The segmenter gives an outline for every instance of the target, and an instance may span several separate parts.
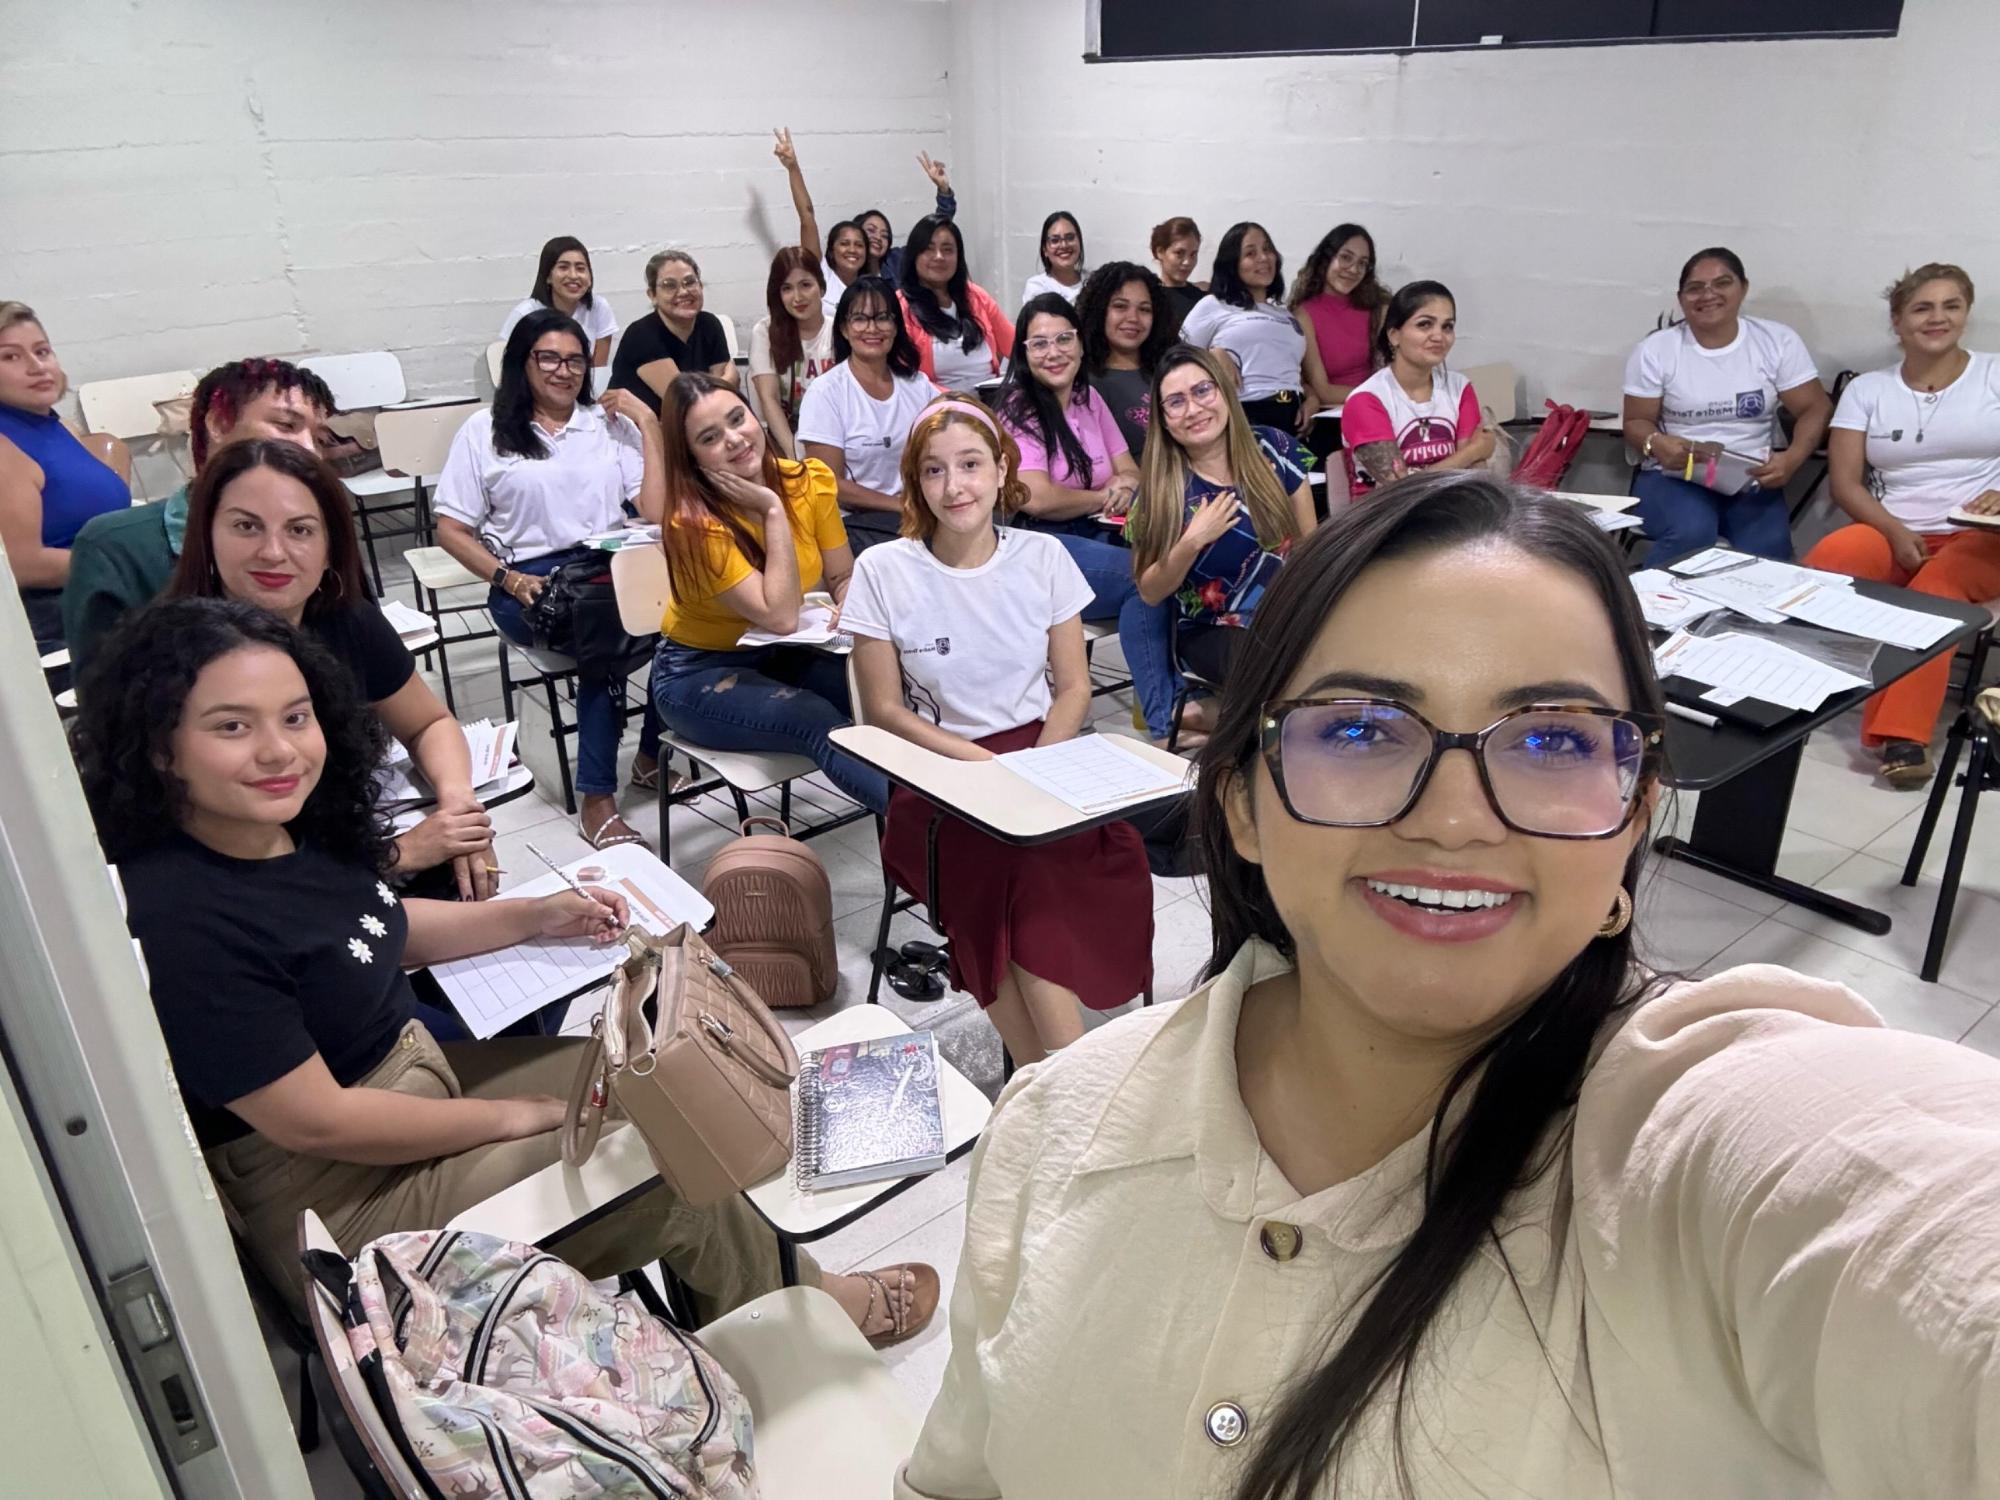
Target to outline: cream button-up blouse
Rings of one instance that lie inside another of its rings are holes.
[[[1471,1262],[1430,1331],[1410,1385],[1402,1436],[1419,1500],[1802,1500],[1806,1497],[2000,1497],[2000,1062],[1950,1044],[1887,1029],[1850,990],[1767,965],[1674,987],[1634,1010],[1603,1046],[1582,1087],[1571,1141],[1498,1224],[1499,1244]],[[1276,951],[1256,942],[1185,1003],[1122,1017],[1013,1081],[975,1156],[962,1263],[951,1304],[952,1353],[941,1391],[895,1490],[905,1500],[1226,1500],[1289,1378],[1316,1367],[1347,1302],[1384,1266],[1418,1220],[1424,1138],[1416,1137],[1359,1177],[1302,1199],[1262,1151],[1237,1088],[1233,1047],[1244,990],[1286,966]],[[1366,1416],[1347,1452],[1342,1500],[1399,1495],[1386,1411]]]

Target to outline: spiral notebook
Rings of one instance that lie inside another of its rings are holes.
[[[813,1191],[927,1173],[943,1168],[947,1159],[940,1094],[938,1052],[933,1032],[919,1031],[843,1044],[802,1054],[795,1098],[795,1177],[800,1190]]]

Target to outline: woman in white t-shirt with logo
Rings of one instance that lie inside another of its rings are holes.
[[[2000,528],[2000,359],[1963,348],[1960,342],[1975,298],[1971,278],[1957,265],[1933,262],[1908,273],[1887,290],[1892,326],[1904,353],[1899,364],[1857,376],[1844,391],[1827,444],[1833,499],[1855,522],[1822,539],[1807,556],[1808,565],[1964,602],[1983,602],[2000,596],[2000,530],[1976,530],[1953,519],[1955,514],[1993,517]],[[1863,710],[1862,743],[1879,751],[1883,778],[1896,786],[1921,787],[1932,775],[1929,744],[1949,686],[1950,654],[1938,657],[1870,699]]]
[[[515,305],[502,323],[498,337],[504,343],[522,318],[541,308],[551,308],[574,317],[590,342],[590,357],[593,367],[605,367],[611,358],[612,342],[620,325],[608,301],[594,291],[594,274],[589,253],[581,241],[572,236],[559,236],[548,241],[542,248],[532,294]]]
[[[1433,280],[1407,283],[1391,298],[1375,342],[1384,365],[1351,391],[1342,409],[1341,426],[1351,495],[1358,499],[1376,486],[1419,469],[1469,468],[1485,462],[1494,450],[1496,436],[1483,420],[1477,393],[1467,378],[1445,367],[1456,338],[1456,302],[1448,288]]]
[[[1713,546],[1722,536],[1742,551],[1789,561],[1793,553],[1784,489],[1801,464],[1818,448],[1833,409],[1804,341],[1787,325],[1740,314],[1749,285],[1741,260],[1730,250],[1718,247],[1698,251],[1680,271],[1678,301],[1684,319],[1643,339],[1628,360],[1624,382],[1623,427],[1626,442],[1643,460],[1633,488],[1655,566]],[[1791,446],[1774,454],[1773,436],[1779,403],[1795,417]]]
[[[901,460],[910,424],[938,389],[919,372],[920,357],[907,332],[893,285],[881,277],[860,277],[842,294],[834,320],[834,367],[812,383],[801,404],[797,434],[802,456],[823,461],[838,480],[838,498],[854,552],[898,536],[902,514]]]
[[[748,366],[764,422],[781,457],[797,458],[794,432],[803,398],[812,383],[834,365],[833,338],[834,317],[825,310],[823,273],[817,260],[796,246],[785,246],[775,254],[767,280],[767,315],[753,326]]]
[[[1074,304],[1088,273],[1084,268],[1084,249],[1080,226],[1072,215],[1058,210],[1046,217],[1038,247],[1042,270],[1026,278],[1020,301],[1023,306],[1039,295],[1050,293],[1061,295]]]
[[[1092,697],[1081,622],[1093,591],[1054,536],[997,524],[1026,498],[1016,445],[987,410],[969,397],[945,396],[929,405],[910,432],[903,460],[903,538],[859,557],[843,608],[843,626],[857,638],[854,661],[865,719],[943,757],[971,761],[1073,739],[1083,727]],[[1130,823],[1116,822],[1033,848],[1004,844],[947,814],[937,831],[938,902],[933,914],[950,939],[951,983],[978,999],[1017,1064],[1038,1061],[1084,1034],[1079,1004],[1106,1011],[1123,1006],[1151,983],[1152,885],[1140,836]],[[936,809],[906,789],[893,792],[881,839],[884,868],[905,890],[929,894],[927,839]]]
[[[1319,406],[1312,386],[1324,383],[1324,373],[1308,344],[1302,323],[1284,304],[1285,285],[1281,258],[1264,227],[1248,221],[1232,225],[1219,241],[1207,295],[1194,305],[1179,329],[1182,341],[1228,353],[1239,368],[1238,394],[1250,423],[1304,434]]]

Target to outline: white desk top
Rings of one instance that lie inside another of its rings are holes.
[[[490,809],[518,799],[535,787],[533,772],[522,762],[510,766],[504,780],[474,791],[482,805]],[[426,817],[435,806],[435,798],[426,798],[420,802],[404,804],[392,812],[391,817],[393,831],[399,835],[414,827]]]
[[[1030,843],[1047,841],[1072,828],[1089,828],[1106,821],[1104,814],[1083,813],[1020,777],[998,761],[960,761],[938,754],[876,726],[848,726],[831,730],[830,737],[841,749],[926,798],[1009,840]],[[1123,748],[1164,769],[1185,776],[1189,762],[1136,738],[1120,736]],[[1164,799],[1152,798],[1132,804],[1133,808],[1158,805]]]
[[[1614,512],[1622,512],[1632,509],[1637,503],[1637,497],[1627,494],[1590,494],[1577,492],[1547,491],[1552,497],[1571,501],[1590,509]]]
[[[658,1175],[639,1133],[620,1124],[607,1128],[589,1161],[578,1169],[560,1161],[457,1215],[447,1228],[473,1230],[528,1243],[549,1239],[599,1205],[610,1203],[649,1184]],[[788,1165],[746,1194],[768,1221],[794,1237],[808,1236],[894,1190],[901,1178],[810,1194],[799,1193]],[[793,1041],[800,1052],[872,1037],[890,1036],[911,1030],[884,1006],[854,1005],[796,1035]],[[959,1071],[940,1058],[940,1091],[949,1153],[978,1138],[992,1109],[984,1095]]]
[[[1336,420],[1340,418],[1344,408],[1344,403],[1323,407],[1315,413],[1313,420],[1332,419]]]

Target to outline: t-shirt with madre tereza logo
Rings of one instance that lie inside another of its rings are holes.
[[[1734,453],[1761,461],[1769,457],[1781,393],[1818,378],[1817,370],[1801,338],[1786,325],[1744,315],[1736,338],[1720,349],[1703,348],[1683,323],[1657,331],[1641,341],[1627,361],[1623,390],[1628,396],[1661,400],[1660,426],[1668,435],[1691,442],[1715,442]]]

